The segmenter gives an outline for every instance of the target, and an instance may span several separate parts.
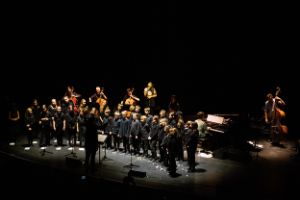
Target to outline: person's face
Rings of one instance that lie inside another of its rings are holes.
[[[32,114],[33,113],[32,109],[29,109],[27,110],[29,114]]]
[[[114,116],[116,119],[120,118],[120,114],[119,113],[115,113]]]
[[[147,116],[150,112],[150,110],[149,109],[145,109],[144,112]]]
[[[134,120],[137,120],[138,119],[138,115],[136,114],[134,114],[133,117]]]
[[[159,115],[160,113],[160,117],[164,117],[166,114],[166,112],[164,111],[160,111]]]
[[[69,86],[68,85],[67,90],[68,92],[72,92],[72,88]]]
[[[120,104],[118,104],[117,109],[120,110],[122,109],[122,105]]]
[[[268,95],[268,101],[272,101],[273,97],[271,94],[269,97]]]
[[[34,100],[33,103],[34,106],[37,106],[38,104],[37,100]]]
[[[48,110],[47,109],[46,105],[42,105],[42,110],[44,111]]]
[[[148,88],[152,88],[153,85],[152,82],[149,82],[148,84]]]
[[[95,114],[96,113],[96,109],[97,108],[93,107],[90,112],[90,114]]]
[[[101,88],[100,87],[96,87],[96,93],[100,94],[99,93],[101,92]]]
[[[59,114],[62,110],[62,109],[59,105],[59,107],[57,107],[57,111]]]
[[[136,107],[135,110],[136,113],[139,113],[140,111],[140,107]]]
[[[52,98],[51,103],[54,107],[56,105],[56,101],[57,100],[53,99]]]
[[[110,115],[110,111],[106,110],[108,111],[105,111],[105,116],[109,116]]]

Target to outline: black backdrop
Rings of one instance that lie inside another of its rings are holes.
[[[297,93],[298,77],[295,69],[299,63],[295,47],[299,45],[295,23],[294,11],[278,6],[276,9],[260,5],[254,10],[243,7],[236,9],[228,9],[220,5],[211,7],[182,4],[174,1],[150,5],[146,3],[103,6],[97,10],[74,9],[65,7],[26,9],[18,5],[10,6],[4,16],[3,30],[3,64],[1,82],[3,101],[12,98],[25,107],[34,98],[39,98],[44,103],[48,103],[52,97],[61,98],[68,84],[73,84],[78,92],[88,96],[93,93],[96,85],[104,86],[109,97],[115,104],[123,97],[126,87],[131,86],[136,87],[137,95],[141,96],[143,87],[150,81],[154,83],[159,95],[158,103],[165,107],[171,94],[178,95],[185,114],[193,114],[200,110],[216,113],[255,112],[261,114],[266,92],[273,91],[277,85],[281,86],[283,96],[288,104],[288,113],[291,117],[297,113]],[[289,116],[290,121],[296,122]]]

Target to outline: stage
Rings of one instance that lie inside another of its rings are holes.
[[[290,197],[297,193],[297,187],[300,183],[300,175],[299,170],[300,164],[299,159],[297,159],[293,141],[286,139],[282,142],[282,146],[272,146],[268,140],[264,137],[258,138],[256,147],[246,152],[230,147],[225,147],[214,152],[213,157],[209,157],[209,154],[197,153],[196,158],[197,165],[196,172],[192,173],[187,171],[187,161],[177,161],[177,170],[178,176],[174,178],[169,176],[166,168],[163,164],[144,157],[132,155],[132,162],[131,161],[131,155],[104,149],[105,148],[101,147],[99,164],[99,150],[96,155],[97,169],[94,173],[90,172],[86,172],[83,165],[85,153],[76,146],[74,150],[75,156],[71,154],[72,150],[68,146],[64,146],[61,150],[56,150],[56,146],[49,146],[46,150],[51,153],[44,152],[36,142],[30,149],[25,149],[24,144],[27,142],[25,136],[20,136],[16,142],[15,146],[11,146],[7,143],[1,143],[1,160],[4,160],[6,164],[1,171],[14,186],[17,182],[26,184],[25,180],[21,181],[18,177],[21,173],[22,178],[35,177],[33,180],[40,181],[48,181],[47,187],[53,185],[75,184],[78,192],[89,192],[91,187],[95,193],[99,190],[99,192],[110,193],[111,189],[109,188],[128,188],[125,190],[130,192],[123,195],[136,195],[136,198],[146,199],[147,198],[177,197],[188,198],[200,197],[209,199],[214,198],[226,197],[235,198],[263,198]],[[127,166],[133,164],[132,170],[135,172],[132,177],[128,177],[128,173],[131,169]],[[14,181],[8,177],[4,170],[9,170],[9,174],[14,177]],[[111,192],[121,198],[123,193],[118,193]],[[90,184],[94,185],[87,188],[84,184]],[[103,184],[106,189],[103,192]],[[139,197],[140,193],[145,196]],[[253,145],[250,141],[249,146]],[[85,187],[84,191],[81,187]]]

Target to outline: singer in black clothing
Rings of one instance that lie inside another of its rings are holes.
[[[42,111],[40,117],[39,123],[41,132],[40,141],[40,146],[49,146],[50,144],[50,131],[51,133],[50,127],[50,123],[51,119],[50,114],[46,105],[44,105],[46,104],[42,105]]]
[[[166,139],[166,144],[168,155],[168,162],[169,166],[168,168],[170,176],[175,177],[176,175],[176,164],[175,157],[176,157],[178,153],[177,154],[178,146],[178,141],[176,136],[177,132],[177,129],[175,128],[170,128],[169,131],[168,135]]]
[[[190,172],[194,172],[195,170],[195,155],[199,138],[199,131],[197,130],[198,126],[196,122],[192,122],[189,126],[188,130],[186,131],[186,135],[185,139],[186,141],[186,145],[188,157],[188,161],[189,167],[188,171]]]

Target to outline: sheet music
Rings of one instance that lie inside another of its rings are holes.
[[[224,122],[224,117],[214,115],[208,114],[207,117],[207,121],[210,122],[211,122],[219,124],[223,124]]]

